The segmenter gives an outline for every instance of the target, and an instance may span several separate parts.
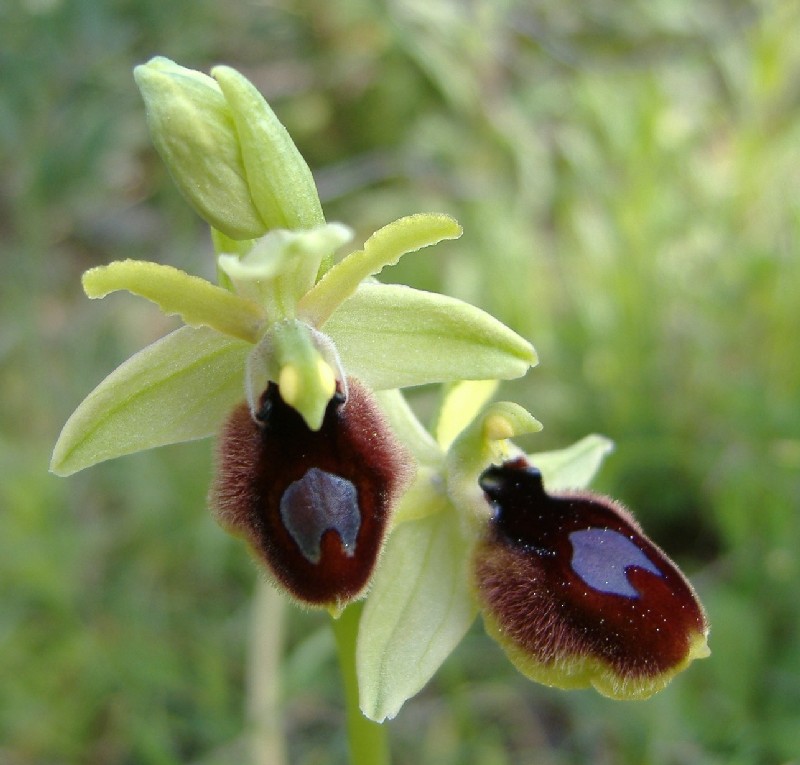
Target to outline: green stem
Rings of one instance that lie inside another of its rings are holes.
[[[252,618],[248,660],[246,705],[249,730],[250,762],[254,765],[284,765],[288,763],[280,711],[281,703],[279,679],[283,652],[283,634],[285,607],[284,598],[274,586],[259,578],[256,584],[252,609]]]
[[[336,640],[339,663],[342,676],[347,714],[347,726],[351,765],[390,765],[390,756],[385,727],[366,718],[360,711],[355,659],[356,640],[358,632],[358,627],[363,604],[359,602],[348,606],[338,619],[332,619],[332,626]]]

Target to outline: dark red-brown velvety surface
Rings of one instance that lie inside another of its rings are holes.
[[[538,471],[528,470],[525,461],[516,461],[495,469],[488,493],[497,511],[487,536],[478,547],[476,558],[476,580],[481,598],[509,638],[544,665],[569,656],[591,656],[609,665],[621,679],[654,677],[676,666],[686,657],[690,639],[706,631],[705,617],[689,583],[661,550],[645,537],[633,517],[614,501],[585,492],[551,497],[544,492]],[[568,535],[572,532],[591,528],[616,531],[634,544],[660,574],[632,565],[624,569],[629,583],[638,591],[640,597],[627,597],[593,588],[572,569],[573,547]]]
[[[375,402],[358,382],[350,379],[347,403],[330,402],[320,431],[310,431],[298,413],[274,394],[266,427],[254,422],[245,403],[231,413],[219,440],[217,473],[211,493],[211,503],[223,525],[246,538],[257,554],[286,588],[301,600],[318,606],[346,602],[359,594],[368,583],[383,542],[393,502],[409,474],[407,454],[391,434]],[[337,532],[329,530],[322,536],[320,562],[312,563],[302,553],[280,518],[280,500],[289,485],[302,478],[311,466],[350,480],[357,489],[361,520],[353,556],[346,555]]]

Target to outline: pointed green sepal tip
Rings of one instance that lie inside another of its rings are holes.
[[[157,57],[134,69],[134,77],[145,103],[148,123],[153,143],[181,192],[199,215],[211,225],[235,240],[256,238],[266,232],[267,227],[252,199],[233,116],[221,89],[215,80],[199,72],[182,67],[163,57]]]
[[[541,472],[545,486],[550,491],[558,491],[570,489],[581,489],[587,487],[597,472],[605,459],[614,449],[614,444],[610,439],[598,434],[591,434],[563,449],[527,455],[529,462]]]
[[[511,379],[524,375],[538,359],[530,343],[484,311],[454,298],[398,285],[371,283],[362,283],[355,292],[335,311],[324,325],[324,330],[336,343],[348,373],[361,379],[376,390],[458,380]]]
[[[252,199],[261,218],[269,229],[279,228],[294,229],[310,228],[324,223],[324,217],[316,187],[311,171],[286,130],[255,86],[237,71],[227,66],[217,66],[211,72],[223,93],[240,142],[241,154]]]

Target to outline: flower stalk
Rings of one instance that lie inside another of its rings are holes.
[[[346,608],[338,618],[332,618],[331,622],[337,648],[338,661],[342,680],[346,711],[348,741],[351,765],[390,765],[390,754],[386,726],[371,720],[364,715],[360,708],[360,696],[356,664],[356,647],[361,614],[363,609],[363,602],[356,602]]]

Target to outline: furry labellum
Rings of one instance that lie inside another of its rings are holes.
[[[270,383],[261,398],[254,418],[246,404],[241,404],[230,414],[219,441],[217,474],[211,493],[211,504],[223,526],[244,538],[282,586],[299,601],[316,606],[341,607],[364,592],[375,567],[390,520],[392,507],[408,476],[409,459],[403,448],[396,442],[373,399],[357,381],[349,379],[347,397],[337,392],[328,404],[320,430],[311,431],[298,412],[284,402],[275,383]]]
[[[545,492],[540,472],[521,458],[485,470],[479,481],[494,511],[486,533],[478,545],[474,562],[475,583],[488,629],[520,671],[538,682],[564,688],[593,686],[604,695],[621,699],[646,698],[662,688],[694,659],[708,656],[706,616],[689,582],[659,548],[648,539],[630,513],[615,501],[585,491],[551,496]]]

